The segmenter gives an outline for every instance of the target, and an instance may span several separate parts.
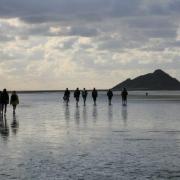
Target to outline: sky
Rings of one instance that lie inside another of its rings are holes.
[[[133,78],[139,75],[152,72],[156,69],[162,69],[173,76],[180,80],[180,0],[33,0],[29,1],[23,0],[0,0],[0,76],[1,78],[0,89],[6,88],[12,90],[63,89],[67,87],[71,89],[87,87],[88,89],[93,87],[102,88],[110,88],[121,82],[129,78]]]

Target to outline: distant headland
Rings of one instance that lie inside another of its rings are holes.
[[[136,77],[135,79],[128,79],[119,84],[112,88],[113,90],[117,91],[122,90],[123,87],[125,87],[129,90],[166,90],[180,90],[180,82],[176,79],[172,77],[168,74],[162,70],[161,69],[157,69],[152,73],[150,73]]]

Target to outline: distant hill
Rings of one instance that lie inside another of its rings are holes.
[[[134,79],[128,79],[119,84],[114,87],[113,86],[113,90],[122,90],[123,87],[125,87],[129,90],[180,90],[180,82],[176,79],[170,76],[170,75],[159,69],[151,73],[147,74],[137,77]]]

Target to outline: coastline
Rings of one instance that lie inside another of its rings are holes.
[[[61,90],[16,90],[17,93],[56,93],[60,92],[60,93],[65,91],[65,89]],[[144,93],[149,92],[179,92],[180,94],[180,90],[167,90],[169,89],[165,90],[147,90],[149,89],[145,90],[141,90],[133,89],[135,90],[130,89],[130,90],[127,91],[130,92],[140,92]],[[97,89],[97,91],[101,92],[105,92],[109,89]],[[121,90],[113,90],[113,92],[118,93],[116,92],[121,92]],[[70,92],[74,92],[76,90],[72,89],[69,89]],[[93,90],[91,89],[87,89],[88,92],[90,92]],[[10,90],[7,92],[11,92],[14,90]]]

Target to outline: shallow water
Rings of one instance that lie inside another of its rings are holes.
[[[68,107],[62,102],[62,94],[58,93],[42,93],[40,94],[20,94],[20,104],[17,110],[16,116],[13,116],[12,111],[9,106],[7,117],[0,121],[0,180],[17,179],[17,180],[38,179],[48,180],[61,179],[86,179],[90,180],[123,179],[139,179],[180,179],[180,101],[172,99],[164,99],[160,101],[159,99],[130,98],[127,107],[121,107],[121,100],[119,96],[114,97],[112,106],[108,106],[106,96],[101,94],[98,98],[97,106],[93,106],[92,100],[89,97],[85,108],[80,101],[79,107],[76,107],[73,98],[72,98]]]

